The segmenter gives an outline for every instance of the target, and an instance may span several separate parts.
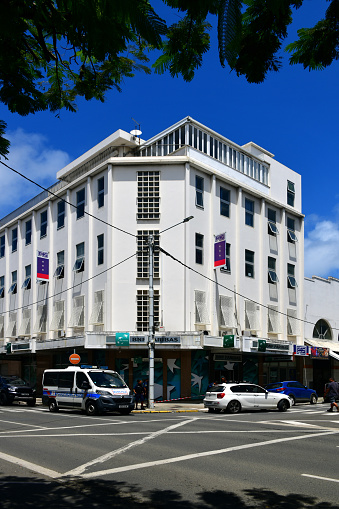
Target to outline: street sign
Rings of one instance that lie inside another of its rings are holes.
[[[224,233],[215,236],[214,247],[214,268],[226,266],[226,233]]]
[[[266,352],[266,340],[262,339],[259,339],[258,342],[258,352]]]
[[[79,364],[81,359],[79,355],[74,353],[69,356],[69,360],[71,364]]]

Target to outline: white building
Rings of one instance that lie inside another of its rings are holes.
[[[155,250],[154,269],[154,311],[156,327],[156,397],[197,395],[204,392],[208,381],[224,374],[233,379],[244,378],[266,383],[285,373],[288,378],[295,378],[297,366],[292,358],[294,344],[303,344],[304,335],[303,324],[303,216],[301,210],[301,176],[275,160],[273,154],[251,142],[240,146],[189,117],[180,121],[146,142],[120,129],[57,173],[56,184],[1,220],[0,239],[0,343],[2,350],[0,368],[3,372],[20,369],[24,376],[36,372],[39,381],[43,368],[66,365],[69,354],[76,350],[85,362],[109,365],[124,373],[131,384],[137,378],[147,378],[148,290],[148,238],[151,233],[163,251]],[[226,266],[214,269],[214,237],[226,232]],[[49,253],[49,282],[41,284],[37,282],[37,252]],[[123,345],[116,333],[130,333],[129,343]],[[224,335],[234,336],[234,344],[230,348],[223,340]]]

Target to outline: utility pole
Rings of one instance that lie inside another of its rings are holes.
[[[154,297],[153,278],[154,256],[154,237],[151,233],[148,237],[149,259],[149,335],[148,339],[149,357],[149,380],[148,384],[149,394],[149,398],[148,405],[150,409],[154,409],[154,352],[155,342],[154,329],[155,331],[154,322]]]
[[[149,381],[148,385],[149,391],[148,404],[150,409],[154,409],[154,363],[155,341],[154,307],[154,289],[153,285],[154,265],[154,235],[150,234],[148,237],[149,263],[149,334],[148,338],[149,358]],[[181,224],[186,223],[192,219],[193,219],[193,216],[189,216],[179,223],[171,226],[160,232],[160,234]]]

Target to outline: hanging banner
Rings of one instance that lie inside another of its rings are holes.
[[[37,280],[40,281],[49,281],[49,253],[47,252],[39,251],[38,249],[37,254]]]
[[[214,247],[214,268],[220,267],[224,267],[226,264],[226,233],[224,233],[215,236]]]

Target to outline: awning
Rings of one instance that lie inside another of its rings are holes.
[[[334,341],[327,340],[320,340],[316,339],[308,340],[310,339],[305,339],[305,344],[315,347],[325,348],[329,349],[329,355],[337,360],[339,360],[339,343]]]

